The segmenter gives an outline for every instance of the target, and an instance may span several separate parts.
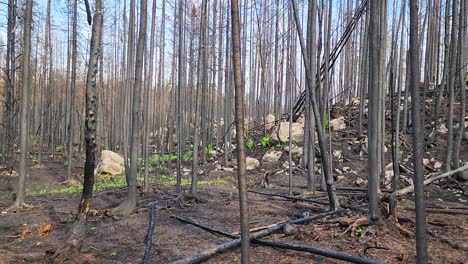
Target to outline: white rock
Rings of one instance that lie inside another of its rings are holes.
[[[342,156],[342,152],[338,150],[333,150],[333,157],[337,159],[337,160],[341,160]]]
[[[441,124],[438,129],[438,132],[444,134],[448,132],[448,130],[445,125],[446,124]]]
[[[283,163],[282,166],[284,169],[289,169],[289,162],[287,161]],[[295,161],[292,161],[292,165],[293,167],[297,165],[293,162]]]
[[[442,167],[442,163],[438,161],[435,161],[434,165],[432,166],[436,169],[438,169]]]
[[[424,165],[428,165],[430,161],[428,160],[430,159],[424,158],[423,159],[423,163]]]
[[[391,182],[391,180],[394,175],[394,174],[393,170],[386,170],[385,173],[385,180],[387,183]]]
[[[299,232],[299,228],[294,224],[290,224],[289,223],[285,224],[283,231],[286,236],[291,236],[297,234]]]
[[[343,173],[340,169],[336,168],[335,171],[337,174],[342,174]]]
[[[330,121],[330,127],[332,131],[345,129],[346,127],[345,119],[342,115],[341,117],[339,117]]]
[[[267,130],[270,131],[275,125],[274,121],[276,120],[275,116],[271,114],[268,114],[265,120],[266,125],[265,123],[265,125]]]
[[[271,149],[267,151],[262,158],[262,162],[275,162],[279,160],[282,154],[282,151],[280,151],[273,149]]]
[[[346,172],[350,170],[350,168],[345,166],[345,167],[342,168],[344,172]]]
[[[233,172],[234,170],[234,168],[228,167],[223,167],[223,170],[226,171]],[[247,164],[247,161],[246,162]]]
[[[272,133],[271,133],[270,137],[273,142],[277,142],[281,141],[283,143],[288,143],[289,141],[289,122],[281,122],[278,131],[276,131],[276,127]],[[303,144],[304,136],[304,125],[300,123],[292,123],[292,142],[298,145],[302,145]]]
[[[103,150],[101,153],[100,162],[99,162],[95,171],[95,174],[103,174],[118,175],[122,173],[125,169],[124,162],[124,158],[122,157],[118,154],[109,150]]]
[[[297,147],[297,146],[293,144],[292,146],[292,150],[291,153],[293,158],[295,158],[303,156],[304,151],[302,147]],[[286,145],[284,148],[284,149],[288,154],[289,152],[289,145]]]
[[[246,160],[246,170],[249,171],[257,169],[259,167],[260,163],[257,159],[249,157],[247,157]]]
[[[367,184],[367,180],[363,180],[362,178],[358,177],[357,178],[354,183],[355,183],[356,186],[361,187],[365,186]]]
[[[339,182],[345,179],[346,177],[342,175],[340,175],[336,177],[336,182]]]

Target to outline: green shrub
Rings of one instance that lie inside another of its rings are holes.
[[[265,136],[262,138],[261,145],[263,148],[267,148],[271,146],[270,142],[270,138],[267,136]]]
[[[183,155],[183,160],[186,161],[190,160],[190,159],[193,155],[193,150],[190,150],[186,151]]]
[[[252,139],[250,138],[249,138],[246,143],[247,150],[248,149],[253,149],[254,145],[254,143]]]
[[[208,154],[212,152],[213,150],[212,146],[211,145],[207,145],[205,148],[205,153]]]

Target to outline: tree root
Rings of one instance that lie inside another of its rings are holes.
[[[23,202],[16,202],[11,205],[11,206],[6,209],[6,211],[12,210],[23,209],[32,209],[35,207],[32,205],[30,205]]]
[[[367,217],[354,217],[352,218],[342,218],[341,217],[340,222],[342,225],[346,225],[349,227],[341,234],[345,234],[351,231],[351,235],[354,236],[354,234],[357,228],[358,228],[361,226],[368,225],[370,224]]]
[[[110,210],[110,214],[117,220],[120,218],[126,217],[133,213],[136,207],[136,204],[131,202],[129,199],[126,199],[118,206]]]

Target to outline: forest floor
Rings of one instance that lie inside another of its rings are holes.
[[[123,178],[98,178],[85,240],[79,254],[71,256],[64,263],[141,263],[145,250],[151,203],[156,200],[156,227],[154,232],[151,259],[151,263],[166,263],[231,240],[175,220],[174,216],[185,217],[207,226],[224,230],[231,233],[239,231],[238,198],[235,166],[221,166],[223,158],[219,157],[209,161],[202,169],[201,182],[196,200],[186,195],[178,199],[175,193],[174,180],[175,163],[169,163],[152,174],[152,187],[150,192],[138,195],[137,210],[125,219],[115,219],[107,215],[108,209],[116,206],[126,195]],[[367,207],[365,185],[360,185],[358,178],[366,179],[367,156],[360,157],[361,143],[357,143],[355,127],[348,127],[344,132],[333,132],[333,149],[342,151],[342,157],[334,160],[335,175],[342,175],[337,182],[339,201],[349,208],[340,213],[300,226],[297,234],[290,236],[279,233],[273,234],[265,239],[313,246],[375,259],[389,263],[415,263],[414,206],[412,193],[401,197],[398,208],[399,225],[385,218],[379,226],[363,226],[352,232],[346,230],[351,220],[366,216]],[[41,263],[46,255],[62,247],[77,210],[81,193],[79,186],[68,186],[63,184],[66,173],[65,157],[51,158],[47,157],[41,166],[29,162],[26,203],[33,205],[32,209],[5,211],[11,203],[17,177],[0,172],[0,263]],[[428,249],[431,263],[467,263],[468,241],[468,185],[448,178],[426,187],[428,239]],[[327,196],[321,191],[314,195],[305,192],[306,176],[301,170],[294,169],[294,197],[320,201],[317,203],[249,192],[250,228],[266,226],[327,211]],[[249,189],[258,192],[288,196],[288,176],[282,166],[288,155],[283,154],[278,162],[261,165],[258,169],[248,173]],[[311,254],[255,245],[251,245],[251,263],[344,263],[339,261]],[[439,172],[433,165],[444,160],[445,151],[444,138],[433,141],[425,156],[429,161],[425,166],[426,174]],[[411,178],[411,136],[404,134],[402,138],[402,186],[408,186]],[[205,263],[238,263],[240,255],[239,249],[213,256]],[[246,154],[260,160],[266,150],[258,146]],[[468,160],[467,144],[464,140],[461,157],[464,162]],[[84,171],[78,159],[72,173],[79,175]],[[189,176],[186,169],[183,184],[187,189]],[[386,156],[387,164],[391,162],[390,150]],[[183,168],[190,169],[188,161]],[[383,214],[387,210],[382,206]]]

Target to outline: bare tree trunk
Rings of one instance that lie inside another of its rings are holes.
[[[450,58],[450,63],[448,71],[448,92],[449,98],[448,107],[449,105],[448,111],[447,126],[448,130],[447,137],[447,150],[445,162],[445,170],[446,172],[450,171],[452,166],[453,142],[453,121],[454,103],[454,99],[455,81],[457,76],[456,71],[457,59],[456,55],[457,49],[458,15],[458,0],[454,0],[452,4],[452,29],[451,33]]]
[[[310,100],[313,107],[314,117],[317,124],[317,130],[321,155],[323,172],[326,180],[327,188],[327,192],[330,203],[330,210],[334,210],[340,208],[340,206],[336,196],[336,192],[335,185],[330,165],[330,160],[324,133],[323,128],[320,124],[322,123],[320,119],[320,114],[313,84],[313,76],[310,76],[309,62],[308,58],[306,54],[304,40],[302,30],[299,19],[297,10],[296,1],[292,0],[292,3],[296,25],[297,30],[299,37],[301,47],[301,51],[305,67],[306,77],[310,94]]]
[[[47,77],[47,69],[48,59],[49,45],[50,23],[50,0],[47,0],[47,12],[45,25],[44,38],[44,52],[42,60],[43,73],[42,71],[43,79],[43,84],[41,88],[40,97],[40,112],[39,110],[40,118],[40,133],[39,137],[38,156],[38,163],[39,165],[42,161],[43,143],[44,125],[45,127],[44,118],[45,113],[44,108],[44,94],[47,88],[46,87],[50,86],[50,76],[52,69],[49,69],[49,77]]]
[[[15,140],[14,125],[14,98],[15,90],[14,92],[15,74],[15,39],[16,17],[16,9],[15,0],[8,0],[8,4],[7,41],[6,65],[5,70],[6,74],[5,97],[5,107],[4,112],[5,132],[3,136],[2,163],[6,165],[8,170],[12,170],[14,161],[13,144]]]
[[[141,0],[140,24],[137,48],[136,52],[135,75],[135,81],[133,93],[131,129],[130,148],[130,169],[125,171],[128,175],[127,179],[128,191],[126,200],[117,207],[112,210],[112,214],[126,216],[132,213],[136,206],[136,193],[138,157],[139,152],[138,147],[139,142],[138,138],[140,129],[140,116],[142,82],[143,62],[143,55],[145,48],[147,29],[147,0]]]
[[[231,0],[231,16],[233,48],[233,66],[235,90],[235,105],[236,127],[237,148],[238,178],[239,201],[240,207],[241,237],[241,263],[245,264],[249,263],[249,227],[248,204],[246,169],[245,143],[244,138],[244,97],[243,76],[241,70],[241,58],[240,35],[239,9],[237,0]]]
[[[145,94],[144,98],[145,112],[144,116],[145,118],[144,128],[145,128],[143,149],[144,147],[144,162],[145,166],[144,171],[144,191],[148,193],[149,185],[149,138],[151,119],[149,113],[149,104],[150,92],[153,87],[153,72],[154,56],[155,46],[154,48],[156,25],[156,0],[153,0],[152,8],[151,29],[150,38],[150,42],[149,49],[150,47],[149,62],[149,67],[146,79],[147,81],[145,88]],[[155,103],[153,101],[153,106]]]
[[[67,180],[71,180],[72,174],[72,169],[74,146],[74,128],[75,98],[76,81],[77,65],[77,36],[78,38],[77,29],[77,8],[78,10],[77,4],[78,0],[74,0],[73,15],[73,20],[72,33],[73,37],[72,42],[71,70],[70,82],[69,95],[70,104],[68,110],[68,116],[69,121],[68,125],[67,156],[68,154],[67,175]]]
[[[178,79],[177,102],[177,129],[176,133],[177,137],[177,176],[176,193],[180,194],[182,190],[181,181],[182,176],[181,171],[182,145],[184,141],[181,134],[182,119],[181,106],[181,94],[185,87],[185,49],[184,45],[185,41],[184,27],[183,26],[185,22],[184,15],[185,6],[183,0],[179,0],[178,9],[179,7],[179,29],[178,58]]]
[[[201,26],[200,39],[198,71],[197,76],[198,76],[197,85],[196,105],[195,118],[195,126],[193,148],[192,178],[190,193],[195,194],[197,190],[198,176],[198,160],[199,142],[200,126],[202,130],[207,126],[199,123],[201,117],[201,123],[205,119],[202,117],[206,115],[201,108],[202,108],[202,104],[200,96],[200,91],[203,98],[203,86],[208,84],[204,82],[206,78],[207,81],[206,58],[206,20],[207,4],[207,0],[202,0],[202,13]],[[205,150],[202,143],[202,147],[201,149],[203,158],[207,158],[204,155]],[[202,141],[203,143],[203,130],[202,133]]]
[[[96,79],[98,67],[98,62],[101,55],[101,45],[103,21],[102,0],[96,0],[95,6],[95,10],[92,27],[92,34],[90,46],[90,54],[87,73],[86,84],[86,113],[85,124],[86,158],[84,172],[83,190],[81,200],[79,205],[75,228],[72,231],[71,239],[77,239],[80,241],[84,239],[85,231],[85,224],[88,218],[92,196],[94,183],[94,171],[96,164],[97,113],[98,109],[97,103],[98,97],[96,86]]]
[[[378,149],[379,105],[380,101],[379,96],[379,81],[380,73],[379,50],[379,26],[378,22],[381,9],[378,1],[371,1],[369,7],[370,11],[369,16],[369,73],[368,77],[369,97],[369,110],[368,139],[368,191],[369,209],[368,218],[371,223],[377,223],[379,220],[378,196],[379,182],[379,160]]]
[[[464,83],[464,79],[468,78],[467,71],[462,69],[465,67],[467,61],[466,52],[466,31],[467,25],[466,21],[467,17],[467,4],[465,0],[460,2],[459,30],[458,37],[457,60],[457,69],[456,73],[459,84],[460,92],[460,103],[459,124],[458,129],[456,133],[453,145],[453,165],[455,169],[460,167],[460,151],[462,139],[465,132],[466,99],[466,87]]]
[[[423,179],[424,181],[423,168],[424,140],[424,131],[422,125],[423,123],[419,114],[421,110],[420,93],[418,85],[419,81],[419,55],[418,32],[418,5],[417,0],[410,0],[410,36],[409,40],[410,44],[409,50],[410,72],[410,77],[409,81],[411,89],[412,101],[412,108],[413,112],[412,116],[413,124],[413,155],[414,177],[416,212],[416,240],[417,262],[419,264],[428,263],[427,249],[426,230],[425,201]]]
[[[31,50],[31,24],[32,18],[33,0],[26,0],[26,5],[23,36],[23,43],[24,47],[23,58],[22,88],[21,105],[21,113],[20,120],[21,124],[20,133],[20,159],[19,170],[18,187],[16,197],[12,207],[28,207],[25,203],[25,182],[27,171],[26,163],[28,146],[28,122],[27,118],[29,95],[31,80],[30,68],[31,68],[30,56]]]

